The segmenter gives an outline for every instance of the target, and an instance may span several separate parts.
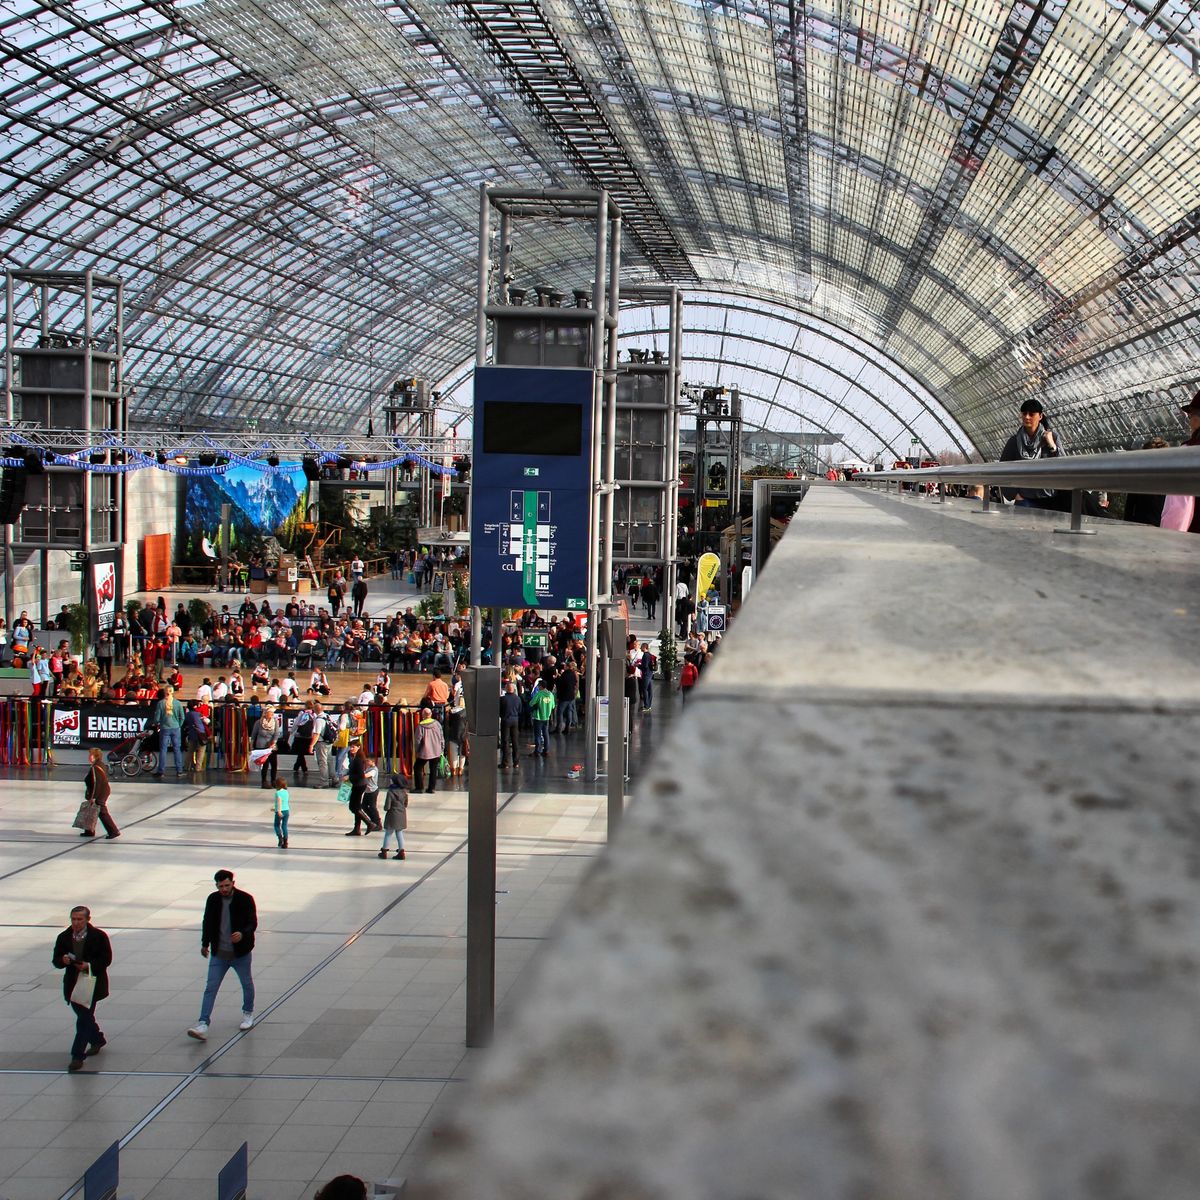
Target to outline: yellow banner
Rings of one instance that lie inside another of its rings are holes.
[[[707,596],[720,568],[720,557],[716,554],[709,551],[700,556],[698,561],[696,602],[698,603]]]

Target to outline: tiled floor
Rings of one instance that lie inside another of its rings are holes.
[[[464,1080],[474,1053],[464,1050],[466,795],[461,789],[413,797],[406,862],[376,858],[378,838],[343,839],[347,816],[327,789],[294,791],[290,850],[276,849],[267,794],[243,785],[178,785],[116,782],[112,808],[125,833],[117,842],[79,840],[69,826],[80,792],[80,768],[59,768],[52,777],[0,777],[0,1195],[5,1200],[53,1200],[73,1194],[84,1168],[112,1141],[121,1139],[122,1194],[138,1200],[191,1200],[215,1194],[216,1172],[243,1140],[248,1141],[253,1200],[302,1200],[329,1176],[348,1170],[371,1179],[400,1178],[438,1103]],[[499,825],[497,991],[502,1017],[504,999],[604,840],[604,797],[552,789],[546,762],[530,763],[521,776],[539,792],[502,793]],[[259,902],[260,940],[253,957],[259,1022],[249,1033],[238,1033],[239,989],[232,973],[226,978],[206,1045],[184,1035],[197,1015],[205,965],[199,954],[199,915],[218,867],[229,867]],[[113,940],[112,996],[97,1011],[110,1045],[77,1076],[65,1073],[73,1023],[49,956],[53,941],[75,903],[86,903]]]

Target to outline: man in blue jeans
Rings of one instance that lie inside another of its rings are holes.
[[[251,970],[251,960],[257,925],[256,904],[251,894],[235,888],[233,872],[222,868],[213,875],[217,890],[208,896],[202,923],[202,956],[209,959],[208,975],[198,1023],[187,1030],[188,1036],[201,1041],[206,1041],[215,1000],[226,973],[232,967],[241,982],[243,999],[240,1030],[249,1030],[254,1024],[254,987]]]
[[[182,742],[182,728],[185,718],[185,710],[183,704],[175,698],[174,689],[168,686],[164,690],[163,695],[156,705],[151,720],[159,728],[159,751],[158,770],[154,773],[156,778],[163,778],[168,749],[173,749],[176,776],[181,777],[183,773]]]

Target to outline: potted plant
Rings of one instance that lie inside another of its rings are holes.
[[[663,680],[669,685],[678,664],[678,656],[677,645],[672,628],[668,625],[660,632],[658,657],[660,674]]]
[[[453,586],[456,609],[459,614],[465,614],[468,610],[470,605],[469,584],[469,576],[467,572],[462,571],[454,573],[453,580]]]
[[[193,627],[198,630],[203,629],[213,614],[212,606],[205,600],[198,598],[194,598],[187,604],[187,610],[192,621]]]
[[[80,601],[67,606],[67,630],[70,636],[71,651],[76,656],[80,658],[84,657],[90,628],[90,618],[88,607]]]

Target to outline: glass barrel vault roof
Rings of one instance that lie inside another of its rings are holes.
[[[971,445],[992,456],[1012,427],[1015,401],[1039,395],[1074,448],[1109,448],[1182,429],[1177,407],[1199,378],[1200,18],[1190,5],[1073,0],[816,0],[803,7],[777,0],[455,0],[75,0],[0,0],[0,245],[7,266],[102,271],[126,280],[128,365],[135,414],[156,420],[277,421],[333,428],[358,423],[399,373],[450,381],[471,356],[479,184],[607,187],[623,206],[626,277],[677,282],[703,296],[766,302],[847,332],[912,376]],[[520,242],[517,275],[567,288],[587,285],[592,251],[584,231],[548,222]]]

